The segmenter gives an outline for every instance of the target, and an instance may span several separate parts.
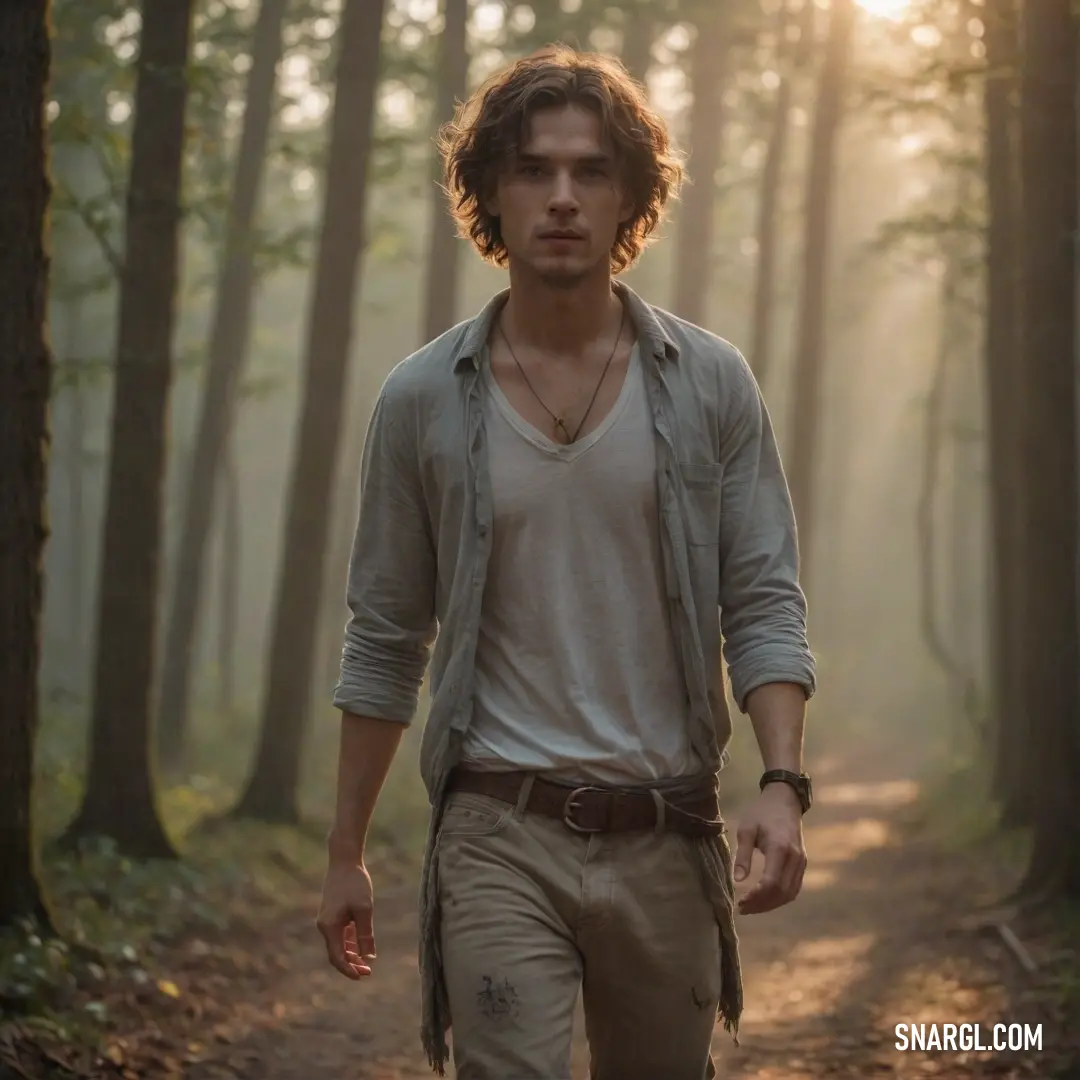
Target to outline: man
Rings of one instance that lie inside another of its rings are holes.
[[[682,176],[663,124],[617,61],[558,48],[516,63],[477,93],[443,134],[448,183],[458,224],[482,256],[509,270],[509,290],[395,368],[376,402],[364,450],[360,512],[347,587],[351,610],[335,704],[343,710],[338,797],[319,921],[331,964],[351,979],[371,975],[374,953],[372,884],[364,863],[364,836],[403,728],[412,721],[432,645],[431,705],[420,754],[433,811],[421,887],[422,1036],[432,1067],[444,1073],[449,1030],[460,1080],[552,1080],[569,1076],[572,1011],[582,988],[594,1080],[697,1080],[714,1075],[709,1049],[717,1014],[736,1030],[741,1003],[732,878],[745,878],[755,847],[766,856],[762,879],[740,902],[743,913],[765,912],[795,898],[804,870],[801,819],[811,792],[801,764],[805,702],[815,688],[790,500],[765,407],[742,356],[714,335],[648,305],[613,278],[636,259]],[[722,627],[734,698],[750,714],[766,767],[761,792],[740,825],[735,874],[716,804],[717,776],[731,729],[718,664]]]

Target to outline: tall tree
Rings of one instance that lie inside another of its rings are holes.
[[[63,319],[62,358],[72,375],[66,387],[66,416],[64,444],[62,450],[67,486],[68,529],[72,538],[85,536],[87,395],[80,351],[81,313],[86,299],[76,293],[62,303]],[[68,626],[68,644],[66,652],[71,694],[81,697],[85,694],[83,656],[86,645],[85,609],[86,605],[86,555],[83,544],[76,542],[69,545],[66,580],[67,600],[65,615]],[[50,281],[50,291],[55,297],[56,283]]]
[[[560,0],[529,0],[534,16],[534,23],[530,36],[538,48],[560,42],[576,47],[579,38],[575,32],[577,19],[568,17],[561,9]]]
[[[776,17],[774,56],[778,80],[772,105],[769,131],[759,187],[756,229],[757,257],[749,354],[749,362],[758,382],[763,384],[769,371],[773,352],[772,331],[776,317],[775,298],[783,168],[787,152],[795,70],[795,50],[789,36],[793,21],[789,9],[789,0],[781,0]],[[798,43],[799,56],[805,56],[813,22],[804,15],[797,24],[803,36]],[[803,13],[813,13],[813,4],[806,0]]]
[[[828,30],[818,84],[806,186],[801,294],[796,340],[795,383],[789,457],[789,481],[798,522],[804,567],[810,567],[815,524],[813,513],[824,360],[827,295],[831,247],[830,238],[835,180],[835,160],[848,78],[849,56],[856,15],[854,0],[831,0]]]
[[[303,737],[315,655],[322,580],[345,399],[363,235],[363,216],[374,125],[382,27],[386,0],[346,0],[340,22],[334,99],[319,246],[308,323],[302,404],[296,450],[286,503],[283,555],[275,600],[259,745],[255,765],[234,814],[238,816],[293,823],[299,819],[298,792]]]
[[[252,42],[252,63],[246,87],[246,105],[231,197],[208,351],[208,366],[185,497],[177,559],[166,631],[159,709],[159,744],[162,761],[172,767],[180,763],[185,745],[189,714],[196,632],[205,576],[206,554],[225,452],[236,411],[239,382],[248,350],[254,290],[254,222],[260,193],[272,119],[277,69],[283,49],[282,33],[289,0],[262,0]]]
[[[219,601],[217,628],[218,687],[217,706],[220,713],[226,716],[232,713],[235,707],[235,672],[240,606],[242,539],[241,483],[235,447],[226,448],[226,458],[222,469],[220,535],[220,564],[218,581]]]
[[[656,14],[648,0],[644,3],[627,0],[622,5],[622,44],[621,57],[624,65],[632,76],[644,85],[648,86],[648,78],[652,65],[652,50],[657,29]]]
[[[45,333],[49,266],[45,245],[46,216],[50,193],[45,142],[45,111],[50,61],[49,0],[28,0],[0,8],[0,139],[5,157],[0,168],[0,283],[6,299],[0,307],[0,927],[28,917],[52,929],[37,873],[32,825],[33,752],[39,716],[38,676],[40,663],[43,596],[43,554],[48,530],[45,513],[46,463],[49,438],[48,405],[51,383],[51,359]]]
[[[695,34],[687,60],[692,98],[690,109],[688,141],[689,156],[688,171],[691,182],[685,191],[677,222],[673,309],[677,315],[699,325],[705,321],[712,274],[713,242],[715,233],[716,177],[720,162],[722,139],[722,99],[726,80],[724,68],[729,59],[730,41],[725,39],[725,29],[729,22],[720,4],[702,3],[693,7]]]
[[[992,602],[990,649],[991,693],[995,743],[995,791],[1007,824],[1017,825],[1029,818],[1024,772],[1027,725],[1020,661],[1025,649],[1022,618],[1026,559],[1023,548],[1024,498],[1020,420],[1026,381],[1020,358],[1020,189],[1017,172],[1018,138],[1016,87],[1018,56],[1018,13],[1015,3],[1005,0],[985,14],[986,71],[984,80],[985,166],[988,213],[985,284],[986,312],[984,347],[987,385],[991,536]]]
[[[1023,430],[1027,573],[1023,615],[1025,639],[1025,701],[1030,721],[1033,844],[1027,885],[1080,898],[1080,791],[1075,782],[1080,763],[1080,699],[1077,579],[1076,250],[1078,172],[1077,161],[1077,20],[1071,0],[1042,0],[1024,4],[1022,30],[1020,157],[1023,199],[1024,301],[1022,352],[1027,383]]]
[[[453,220],[447,211],[446,198],[442,185],[442,162],[439,154],[435,154],[433,163],[431,220],[425,276],[424,317],[421,345],[433,339],[454,324],[460,285],[462,245],[458,238]],[[436,120],[440,125],[452,119],[457,101],[464,99],[467,88],[468,59],[467,38],[469,0],[443,0],[444,25],[439,40],[439,58],[436,85]]]
[[[82,806],[65,837],[69,842],[86,835],[109,835],[123,852],[138,857],[175,855],[158,814],[151,760],[152,700],[163,523],[163,495],[175,301],[179,272],[180,202],[193,0],[144,0],[135,89],[130,171],[128,182],[109,468],[101,569],[88,780]]]
[[[976,351],[968,346],[971,300],[964,288],[972,260],[970,238],[958,229],[945,232],[936,245],[942,264],[939,295],[940,321],[933,373],[925,402],[925,427],[922,475],[916,514],[918,544],[919,620],[925,646],[951,684],[958,704],[976,724],[979,720],[970,713],[974,695],[974,679],[966,647],[972,621],[968,612],[957,603],[966,567],[971,563],[971,514],[958,514],[971,479],[961,470],[961,444],[954,434],[971,397],[971,370]],[[965,169],[950,177],[949,199],[958,209],[972,204],[972,177]],[[939,521],[942,481],[947,479],[950,510],[944,529]],[[939,572],[943,546],[949,548],[945,573]],[[957,113],[964,113],[962,101],[957,103]]]

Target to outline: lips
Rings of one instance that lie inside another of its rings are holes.
[[[541,234],[541,238],[545,240],[567,241],[582,240],[581,234],[567,231],[550,231]]]

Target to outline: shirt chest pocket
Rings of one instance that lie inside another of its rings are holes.
[[[701,462],[678,462],[678,470],[681,478],[687,543],[694,546],[718,546],[720,538],[720,524],[722,493],[723,465],[719,463]]]

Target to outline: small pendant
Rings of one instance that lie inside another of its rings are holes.
[[[554,423],[556,434],[561,430],[562,433],[567,443],[571,442],[571,436],[562,418],[556,417]]]

